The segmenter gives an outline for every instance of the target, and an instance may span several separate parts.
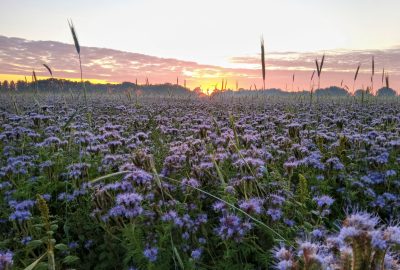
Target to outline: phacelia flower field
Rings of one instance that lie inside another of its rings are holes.
[[[50,94],[34,101],[31,96],[2,96],[0,124],[0,269],[289,269],[400,269],[400,227],[398,221],[400,214],[400,103],[396,100],[371,99],[363,104],[350,97],[341,99],[329,98],[316,100],[311,106],[308,101],[294,98],[251,97],[202,99],[170,97],[144,97],[134,103],[120,95],[89,95],[89,111],[77,99],[68,95],[54,97]]]

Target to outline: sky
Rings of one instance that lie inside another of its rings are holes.
[[[112,0],[61,1],[39,0],[0,0],[3,12],[0,18],[0,36],[15,37],[36,41],[57,41],[55,48],[63,47],[62,43],[73,44],[66,19],[73,19],[82,46],[99,48],[95,55],[86,58],[92,65],[85,68],[91,70],[108,56],[97,54],[104,48],[130,53],[148,56],[147,62],[157,59],[174,59],[182,65],[192,66],[188,70],[176,72],[172,69],[157,78],[156,69],[146,70],[146,65],[132,68],[137,72],[123,75],[121,71],[123,61],[113,59],[108,62],[107,76],[97,76],[94,72],[90,79],[107,80],[116,82],[146,75],[154,80],[176,81],[176,77],[186,78],[191,86],[210,87],[225,78],[233,85],[237,79],[245,87],[253,83],[261,85],[257,72],[260,49],[260,35],[264,37],[266,49],[267,73],[267,86],[292,89],[292,75],[296,78],[293,89],[308,87],[314,60],[325,52],[327,56],[326,69],[326,80],[322,80],[323,85],[340,82],[342,76],[349,85],[359,61],[362,65],[361,73],[369,73],[371,54],[375,54],[377,69],[386,68],[391,76],[392,85],[400,86],[399,61],[400,36],[398,32],[400,0],[338,0],[334,1],[322,0],[249,0],[245,1],[231,0],[204,0],[200,1],[184,0]],[[3,38],[0,44],[0,69],[3,79],[8,73],[17,75],[15,69],[4,70],[11,64],[19,63],[40,65],[39,57],[34,61],[26,61],[7,55],[7,63],[4,54],[10,53],[10,42]],[[369,78],[367,74],[363,80],[361,76],[358,83],[368,85]],[[57,57],[64,53],[53,48],[52,56]],[[68,74],[73,78],[73,73],[60,70],[60,74]],[[76,69],[69,66],[71,72]],[[98,57],[99,61],[90,57]]]

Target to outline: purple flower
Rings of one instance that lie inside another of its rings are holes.
[[[151,262],[155,262],[157,259],[158,252],[158,248],[156,247],[149,247],[144,250],[143,255]]]
[[[292,269],[293,265],[293,261],[289,260],[285,260],[278,262],[278,264],[276,265],[276,269],[281,270],[288,270]]]
[[[354,214],[348,215],[345,221],[346,226],[349,227],[353,227],[360,230],[372,230],[377,226],[379,222],[379,218],[375,216],[365,212],[355,212]]]
[[[68,176],[72,179],[79,179],[87,175],[88,170],[91,166],[90,164],[86,163],[75,163],[77,164],[72,164],[67,167],[68,171]]]
[[[386,228],[384,232],[384,237],[388,242],[400,245],[400,227],[398,226],[390,226]]]
[[[41,171],[45,171],[45,170],[50,168],[55,164],[50,160],[46,160],[48,161],[45,161],[40,164],[39,163],[39,167]]]
[[[207,242],[205,238],[201,237],[198,239],[198,242],[201,244],[205,244]]]
[[[215,228],[215,232],[220,238],[224,240],[233,239],[237,242],[240,242],[246,233],[251,230],[252,226],[251,222],[246,221],[242,221],[240,217],[237,216],[232,214],[228,214],[220,218],[220,223],[219,227]]]
[[[12,186],[11,182],[7,181],[3,181],[5,182],[1,182],[0,185],[0,190],[5,189],[11,187],[12,187]]]
[[[378,230],[377,230],[370,232],[371,237],[371,241],[372,245],[375,249],[378,249],[383,250],[387,248],[387,244],[383,236],[383,235],[382,231]]]
[[[127,174],[123,179],[125,181],[127,181],[135,183],[139,185],[143,185],[148,186],[152,183],[153,177],[152,175],[142,170],[138,169],[136,169],[131,173]]]
[[[123,216],[127,218],[131,218],[136,217],[141,214],[143,213],[143,208],[139,206],[135,206],[131,208],[128,208],[123,205],[117,205],[109,210],[109,216],[112,217]]]
[[[225,187],[225,191],[226,193],[234,195],[236,192],[235,188],[232,186],[229,185]]]
[[[294,170],[293,169],[297,168],[300,164],[300,162],[296,160],[290,160],[288,161],[287,161],[283,164],[285,169],[290,172]]]
[[[395,170],[388,170],[385,172],[385,176],[388,177],[395,176],[397,174]]]
[[[40,146],[55,146],[57,147],[68,143],[65,141],[61,141],[58,137],[52,136],[47,138],[41,143],[37,145]]]
[[[31,200],[25,200],[17,203],[16,201],[10,201],[9,204],[12,207],[16,210],[26,210],[31,208],[35,205],[35,201]]]
[[[375,185],[380,184],[384,182],[384,176],[382,173],[378,172],[369,172],[368,175],[364,176],[361,177],[362,182],[366,184],[373,185]]]
[[[357,229],[353,227],[342,227],[339,234],[339,238],[342,240],[346,240],[346,239],[354,237],[360,234],[360,231]]]
[[[272,194],[271,196],[270,194],[271,203],[277,206],[282,206],[283,204],[286,200],[284,197],[274,194]]]
[[[140,203],[143,199],[143,197],[139,194],[133,192],[131,193],[124,193],[117,195],[117,196],[116,200],[117,204],[122,204],[126,206],[136,205]]]
[[[325,195],[321,196],[317,196],[312,199],[317,203],[318,207],[320,207],[321,208],[325,206],[329,207],[333,204],[334,200],[330,196]]]
[[[311,233],[312,236],[318,239],[323,237],[324,236],[324,232],[322,230],[318,229],[314,229]]]
[[[184,178],[181,183],[182,188],[191,187],[197,188],[201,185],[200,184],[196,179],[192,178],[186,179],[188,178]]]
[[[200,248],[198,248],[194,250],[191,252],[191,257],[195,260],[201,259],[200,258],[202,253],[202,249]]]
[[[15,174],[15,175],[19,174],[24,175],[28,174],[28,169],[34,166],[33,162],[31,162],[37,158],[38,157],[34,156],[20,155],[22,156],[13,157],[9,157],[7,161],[7,166],[1,168],[1,173],[4,174]]]
[[[94,243],[94,241],[90,239],[86,241],[85,240],[84,247],[85,248],[89,250],[93,245]]]
[[[68,242],[68,247],[71,249],[75,249],[79,247],[79,244],[76,242],[70,242],[69,244]]]
[[[16,210],[14,212],[10,214],[9,219],[12,220],[20,221],[29,220],[31,217],[32,216],[29,210],[31,208],[35,205],[35,201],[31,200],[27,200],[19,202],[13,201],[9,201],[9,205]]]
[[[263,200],[262,200],[258,198],[251,198],[250,200],[244,201],[239,204],[240,209],[250,214],[255,213],[255,214],[259,214],[262,212],[262,208]]]
[[[183,224],[176,211],[173,210],[169,210],[168,212],[162,215],[161,220],[164,221],[174,221],[175,224],[183,225]]]
[[[267,214],[271,217],[273,221],[275,221],[279,220],[282,216],[282,211],[280,209],[270,208],[267,210]]]
[[[334,170],[341,170],[345,169],[345,166],[340,162],[339,158],[335,157],[333,157],[329,159],[325,162],[330,165],[330,167]]]
[[[32,237],[30,236],[25,236],[27,237],[23,237],[21,240],[21,244],[26,245],[32,240]]]
[[[49,194],[43,194],[42,196],[44,200],[49,201],[51,200],[51,195]]]
[[[1,251],[0,249],[0,269],[6,269],[12,266],[13,264],[13,253],[10,251]]]
[[[115,206],[109,210],[107,215],[103,216],[103,220],[107,221],[109,217],[115,217],[120,216],[128,218],[131,218],[136,217],[142,214],[144,210],[141,206],[141,202],[143,199],[142,195],[138,194],[134,192],[129,192],[131,193],[122,193],[117,195],[116,200],[116,206]]]
[[[224,202],[218,201],[214,203],[213,206],[212,205],[214,211],[217,212],[221,212],[226,210],[227,206]]]
[[[184,232],[183,234],[182,232],[182,238],[186,240],[188,240],[190,238],[190,234],[188,232]]]
[[[75,198],[76,197],[70,194],[68,194],[64,192],[63,192],[59,194],[57,198],[58,200],[63,201],[64,201],[64,200],[69,202],[74,200]]]
[[[376,157],[375,156],[375,161],[379,164],[384,164],[388,163],[389,159],[389,153],[387,152],[385,152],[381,154]]]
[[[292,255],[291,253],[286,247],[282,246],[280,247],[275,247],[274,250],[274,257],[279,260],[285,260],[289,259]]]
[[[320,152],[316,151],[314,152],[313,152],[307,157],[302,160],[301,159],[301,164],[309,166],[319,170],[324,170],[325,168],[325,166],[321,161],[322,156]]]
[[[292,220],[290,219],[286,219],[285,217],[284,222],[284,223],[290,227],[294,226],[295,224],[296,223]]]
[[[260,159],[256,158],[248,157],[243,158],[245,159],[240,159],[233,163],[233,165],[237,167],[242,169],[246,169],[248,167],[252,168],[256,168],[263,167],[265,164],[265,162]]]

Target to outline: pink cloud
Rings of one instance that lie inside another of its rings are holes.
[[[262,85],[259,56],[237,56],[230,59],[235,68],[228,68],[210,65],[205,65],[194,62],[168,58],[163,58],[146,55],[103,48],[87,47],[82,47],[82,61],[85,78],[104,80],[112,82],[133,81],[137,78],[141,83],[148,77],[151,83],[175,82],[178,76],[181,82],[186,79],[190,87],[200,86],[210,87],[210,85],[220,83],[222,79],[227,79],[229,87],[234,88],[237,80],[239,83],[239,87],[248,88],[253,84]],[[48,41],[30,41],[23,39],[0,36],[0,74],[9,74],[30,75],[34,68],[39,77],[49,75],[41,64],[46,63],[52,68],[55,76],[65,78],[79,78],[79,67],[74,45]],[[400,47],[391,49],[381,50],[345,51],[347,50],[327,51],[325,63],[320,86],[340,85],[341,81],[352,89],[354,73],[359,61],[362,65],[356,88],[370,84],[371,58],[374,54],[376,64],[375,87],[381,86],[381,71],[383,67],[390,73],[391,87],[400,88]],[[267,53],[266,57],[267,65],[267,88],[273,87],[291,90],[292,86],[292,73],[296,74],[293,89],[308,89],[310,85],[310,76],[315,67],[314,59],[322,57],[323,52],[312,52],[305,53],[289,52]]]

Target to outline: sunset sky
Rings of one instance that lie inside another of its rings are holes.
[[[98,0],[94,1],[2,0],[2,13],[0,20],[0,79],[16,79],[29,74],[34,68],[40,76],[48,76],[41,63],[47,63],[54,69],[56,77],[75,78],[79,77],[73,42],[68,28],[67,19],[73,19],[82,48],[84,75],[87,79],[112,82],[143,80],[148,77],[151,83],[175,82],[177,77],[187,80],[189,87],[212,88],[223,79],[228,79],[228,87],[235,88],[235,82],[239,81],[239,87],[247,88],[254,83],[261,87],[260,70],[260,35],[264,36],[266,48],[267,74],[267,87],[277,87],[292,90],[292,74],[296,73],[293,90],[309,88],[311,74],[315,67],[314,60],[326,53],[326,67],[321,80],[322,86],[339,85],[343,79],[350,88],[357,65],[361,63],[361,75],[355,88],[369,85],[371,69],[371,56],[376,56],[376,85],[381,86],[381,71],[384,66],[389,73],[392,87],[400,89],[400,36],[398,29],[400,22],[400,1],[396,0],[338,0],[334,1],[310,0],[255,1],[217,0],[190,1],[186,0],[151,0],[115,1]]]

